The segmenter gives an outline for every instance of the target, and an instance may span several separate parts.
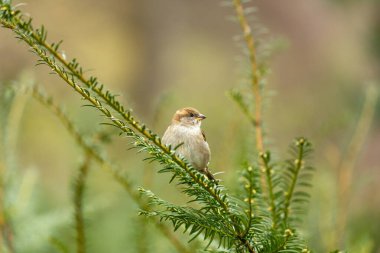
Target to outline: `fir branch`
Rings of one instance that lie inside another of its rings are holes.
[[[295,145],[291,147],[291,153],[293,154],[293,158],[289,159],[287,162],[287,169],[284,173],[284,189],[285,197],[283,211],[284,209],[284,225],[288,228],[288,221],[290,213],[290,208],[292,208],[294,213],[292,217],[293,221],[299,219],[298,216],[303,209],[297,206],[291,206],[292,203],[297,204],[301,204],[308,201],[310,195],[301,188],[310,186],[311,173],[313,168],[305,165],[305,160],[307,156],[311,151],[311,145],[309,141],[304,138],[299,138],[295,141]],[[299,191],[295,191],[297,186],[299,187]]]
[[[201,233],[205,234],[204,239],[208,239],[210,244],[213,240],[215,236],[219,236],[220,245],[231,248],[236,238],[233,225],[226,220],[223,215],[216,215],[212,213],[206,213],[190,207],[181,207],[170,203],[159,198],[153,193],[151,191],[140,188],[140,192],[149,198],[149,204],[165,208],[162,210],[157,210],[149,212],[143,211],[139,213],[148,216],[159,216],[161,220],[168,220],[172,222],[175,230],[184,225],[185,232],[189,230],[189,234],[193,236],[193,237],[190,241],[196,237]]]
[[[250,165],[247,169],[247,174],[248,183],[244,186],[247,190],[247,196],[248,194],[246,201],[248,204],[247,216],[248,218],[248,223],[246,227],[246,231],[245,231],[244,235],[245,237],[248,233],[252,225],[253,216],[254,216],[253,210],[254,198],[254,194],[257,194],[256,189],[254,189],[254,185],[252,184],[253,180],[253,169]]]
[[[112,175],[115,179],[126,191],[135,203],[141,208],[148,208],[145,202],[141,198],[139,194],[134,189],[131,182],[124,176],[119,173],[119,169],[117,169],[112,165],[103,157],[95,146],[78,131],[74,124],[64,112],[61,107],[54,103],[54,100],[46,95],[35,86],[31,89],[24,89],[28,92],[31,92],[34,98],[43,105],[52,111],[59,119],[63,125],[74,138],[80,147],[96,161],[100,164],[102,168]],[[157,229],[174,245],[178,252],[185,253],[191,253],[192,251],[188,250],[174,235],[167,226],[161,223],[154,219],[154,224]]]
[[[69,118],[66,114],[61,107],[54,103],[53,98],[49,97],[40,90],[35,86],[30,89],[28,88],[24,88],[26,92],[30,92],[32,94],[33,98],[50,110],[56,115],[63,125],[74,138],[78,145],[83,148],[85,152],[90,154],[102,167],[104,169],[114,177],[117,182],[119,182],[134,200],[138,200],[139,198],[138,193],[134,192],[132,184],[127,180],[125,176],[121,176],[118,169],[116,169],[108,162],[106,160],[95,147],[93,143],[81,133],[79,131],[75,126],[75,125]]]
[[[90,91],[80,86],[76,81],[76,73],[67,72],[64,63],[63,67],[57,64],[55,54],[49,54],[49,50],[56,49],[52,47],[46,48],[44,43],[40,43],[46,40],[46,32],[44,28],[34,31],[31,24],[31,20],[23,21],[20,11],[13,11],[10,5],[6,4],[0,9],[2,9],[0,21],[6,28],[9,28],[17,34],[19,39],[27,43],[40,58],[41,62],[47,65],[78,93],[106,116],[111,121],[113,125],[121,130],[129,136],[140,138],[134,131],[136,131],[153,143],[177,165],[182,168],[192,179],[192,180],[212,196],[219,204],[222,209],[226,212],[230,212],[226,195],[222,193],[221,189],[217,189],[215,182],[207,182],[203,181],[196,171],[189,166],[184,160],[176,156],[175,152],[168,147],[162,144],[160,138],[143,124],[139,123],[132,115],[130,111],[123,110],[124,108],[109,91],[103,92],[103,86],[96,88],[98,83],[96,78],[91,78],[89,82],[86,82],[87,86],[91,83],[92,90],[108,105],[118,113],[125,121],[116,118],[109,110],[105,108],[99,100],[90,93]],[[80,66],[74,59],[72,66]],[[61,56],[58,61],[64,60]],[[83,77],[78,80],[85,80]],[[143,142],[149,143],[144,140]]]
[[[250,110],[249,106],[245,100],[244,102],[244,98],[241,92],[237,90],[233,89],[227,93],[229,96],[239,107],[248,120],[254,125],[255,125],[255,119]]]
[[[250,115],[251,122],[252,122],[255,129],[256,137],[256,147],[259,152],[264,152],[263,130],[262,127],[262,100],[260,88],[260,78],[257,66],[257,60],[256,53],[255,40],[253,35],[252,30],[247,20],[243,5],[241,0],[232,0],[233,2],[237,17],[239,21],[249,53],[249,58],[251,66],[251,83],[252,93],[254,97],[255,103],[255,109],[254,116]]]
[[[270,210],[274,229],[275,228],[277,228],[278,224],[277,214],[276,195],[274,191],[275,191],[275,187],[273,181],[272,174],[273,176],[274,171],[271,164],[270,165],[271,160],[271,156],[269,152],[264,152],[266,153],[260,153],[260,157],[263,165],[262,168],[263,173],[265,173],[266,177],[266,181],[268,193],[269,210]]]
[[[85,231],[84,216],[83,203],[85,186],[89,169],[91,158],[91,156],[88,152],[85,156],[85,160],[79,169],[77,178],[75,179],[74,186],[74,195],[73,199],[75,212],[74,213],[75,221],[76,239],[77,253],[86,253],[86,240]]]
[[[167,158],[160,161],[172,166],[180,168],[184,173],[169,167],[164,168],[161,172],[174,172],[174,178],[180,178],[181,183],[189,187],[183,191],[188,194],[196,197],[196,201],[205,199],[217,203],[219,209],[228,214],[232,217],[234,210],[229,207],[229,200],[222,186],[218,186],[215,182],[205,179],[203,175],[194,169],[181,158],[179,158],[171,148],[162,144],[160,138],[144,125],[135,120],[130,111],[125,111],[118,101],[108,91],[101,97],[107,105],[111,106],[125,121],[118,119],[107,109],[102,104],[97,98],[91,95],[90,91],[82,87],[76,82],[76,78],[74,74],[66,71],[65,66],[61,66],[57,64],[54,55],[48,54],[48,50],[39,42],[46,40],[46,32],[44,29],[36,30],[35,34],[39,37],[38,41],[29,35],[33,32],[30,20],[27,22],[22,21],[22,15],[20,18],[20,12],[16,12],[12,11],[11,7],[7,6],[6,10],[5,19],[0,19],[1,23],[6,27],[11,29],[19,36],[17,37],[27,43],[40,58],[40,62],[46,64],[70,86],[93,106],[103,113],[112,123],[110,124],[116,127],[129,136],[135,139],[135,144],[145,151],[149,150],[153,160]],[[237,234],[240,233],[239,225],[232,219],[231,221],[234,225]],[[102,86],[98,89],[93,89],[95,92],[102,93]],[[196,195],[203,192],[202,199]],[[12,15],[16,15],[20,19],[14,19]],[[93,83],[96,83],[96,79],[92,79]],[[137,131],[141,136],[133,131]]]
[[[133,190],[130,183],[110,166],[109,170],[119,183],[123,184],[130,195],[145,210],[141,213],[150,216],[158,216],[173,223],[175,230],[183,225],[194,238],[203,233],[210,244],[216,236],[222,245],[229,248],[234,246],[237,252],[272,252],[272,249],[279,249],[273,252],[298,252],[299,246],[297,237],[279,235],[278,231],[268,228],[265,216],[258,219],[253,218],[254,208],[253,184],[248,186],[248,217],[244,212],[239,201],[229,196],[222,185],[218,185],[193,168],[183,157],[178,157],[172,147],[168,147],[161,143],[161,139],[133,116],[131,110],[126,110],[110,91],[103,91],[103,85],[98,82],[96,77],[84,78],[83,69],[75,59],[68,61],[58,52],[61,42],[51,44],[47,43],[47,32],[45,28],[34,29],[30,18],[27,22],[21,12],[11,7],[9,1],[0,0],[0,22],[3,26],[12,30],[20,40],[28,44],[33,52],[39,57],[38,64],[45,64],[55,73],[103,115],[108,120],[107,124],[115,127],[131,139],[135,149],[148,155],[146,160],[159,162],[162,166],[159,173],[169,173],[173,175],[172,180],[177,179],[179,185],[183,186],[182,191],[201,205],[200,209],[177,206],[160,199],[148,191],[141,191],[150,198],[150,202],[157,205],[162,209],[155,211],[149,210]],[[251,83],[252,92],[255,102],[254,113],[249,113],[248,106],[242,103],[240,106],[245,114],[249,115],[255,129],[256,137],[256,148],[262,155],[264,150],[261,114],[260,72],[257,68],[255,42],[240,0],[232,0],[242,29],[249,53],[252,74]],[[282,202],[276,202],[279,193],[275,191],[278,181],[271,176],[272,171],[269,159],[261,157],[261,166],[268,170],[261,174],[261,180],[266,176],[270,207],[275,206],[272,210],[272,222],[277,223],[277,210]],[[97,152],[74,128],[67,127],[87,153],[102,164],[108,164]],[[294,198],[290,197],[286,206],[290,207],[292,200],[296,200],[295,181],[299,176],[291,169],[292,176],[289,184],[285,183]],[[253,174],[248,176],[248,181],[253,182]],[[263,183],[259,188],[266,187]]]
[[[274,253],[292,253],[296,252],[305,253],[310,253],[310,251],[304,243],[303,240],[300,240],[299,236],[296,232],[291,230],[292,229],[285,229],[283,237],[284,237],[284,240],[282,244],[280,244],[278,248],[274,251],[271,252]]]
[[[231,91],[230,95],[235,102],[237,103],[239,107],[252,124],[255,130],[256,138],[256,148],[260,157],[260,168],[263,173],[261,175],[261,184],[268,196],[269,208],[271,210],[272,216],[273,226],[277,227],[276,209],[274,189],[273,190],[274,183],[271,174],[272,171],[265,162],[263,155],[270,153],[265,152],[264,145],[262,111],[262,97],[260,84],[262,80],[261,79],[260,71],[258,68],[256,47],[254,38],[251,27],[248,22],[245,9],[241,0],[232,0],[239,23],[243,33],[246,46],[248,50],[250,65],[251,78],[250,79],[250,84],[254,101],[254,112],[251,112],[249,105],[245,102],[241,92]]]
[[[246,204],[246,218],[245,231],[243,237],[250,238],[256,236],[265,230],[272,226],[267,221],[267,216],[268,218],[267,210],[264,206],[260,183],[260,171],[253,166],[246,164],[242,172],[242,181],[241,185],[243,189],[241,195],[245,195],[244,201]]]

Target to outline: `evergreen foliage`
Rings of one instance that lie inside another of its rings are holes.
[[[2,26],[12,30],[18,39],[30,46],[30,50],[38,56],[38,64],[46,65],[90,106],[102,114],[106,120],[105,124],[115,127],[120,134],[129,138],[134,148],[146,156],[145,161],[158,163],[161,167],[158,173],[168,173],[172,176],[170,183],[174,182],[179,185],[182,192],[190,198],[188,205],[181,206],[162,199],[150,190],[139,188],[140,194],[149,201],[147,205],[136,191],[131,183],[107,162],[90,141],[77,131],[74,125],[52,100],[34,88],[32,92],[35,98],[53,110],[86,153],[86,159],[80,170],[74,187],[75,223],[77,235],[77,252],[85,252],[85,227],[83,209],[83,192],[87,173],[92,159],[103,164],[119,183],[123,185],[141,209],[140,214],[149,217],[157,217],[156,224],[173,243],[179,252],[188,252],[185,246],[172,237],[163,224],[168,221],[174,231],[181,230],[190,235],[190,241],[199,238],[206,241],[205,249],[214,252],[253,252],[257,253],[272,252],[310,252],[297,230],[297,226],[307,208],[306,204],[310,197],[307,191],[310,186],[313,169],[308,163],[307,158],[312,150],[310,142],[303,137],[297,138],[290,147],[290,157],[282,163],[272,158],[271,152],[264,149],[262,110],[262,91],[265,72],[257,62],[255,42],[251,29],[247,21],[245,8],[239,0],[232,1],[246,43],[250,67],[250,85],[253,99],[247,100],[243,91],[235,90],[230,93],[232,98],[239,106],[251,122],[256,134],[256,145],[258,153],[253,160],[242,161],[241,178],[243,183],[239,193],[234,194],[221,184],[217,184],[195,169],[182,157],[178,157],[175,152],[176,147],[164,146],[159,136],[138,120],[133,113],[119,102],[116,96],[93,76],[87,78],[84,74],[83,68],[75,58],[68,62],[60,53],[61,42],[55,43],[47,43],[47,32],[44,26],[34,28],[31,18],[27,18],[23,13],[11,5],[11,1],[0,0],[0,21]]]

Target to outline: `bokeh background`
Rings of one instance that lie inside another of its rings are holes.
[[[336,249],[347,249],[351,252],[380,252],[380,104],[375,102],[362,113],[366,98],[374,98],[380,80],[380,3],[375,0],[307,0],[281,1],[270,0],[250,2],[259,9],[252,16],[251,25],[268,28],[259,36],[275,39],[276,51],[269,64],[271,72],[268,77],[264,118],[267,135],[267,146],[280,158],[286,157],[288,145],[295,136],[307,136],[314,145],[313,163],[316,168],[310,209],[302,228],[311,247],[318,253]],[[237,107],[225,93],[232,88],[239,87],[242,76],[242,50],[237,36],[241,34],[238,24],[233,21],[234,10],[219,1],[142,0],[108,1],[35,0],[26,2],[20,9],[32,16],[35,25],[44,24],[48,32],[48,41],[64,40],[62,47],[67,58],[76,57],[89,74],[97,76],[111,90],[118,94],[127,107],[131,107],[141,120],[158,133],[163,133],[176,109],[186,106],[196,107],[208,117],[203,126],[212,150],[211,169],[225,172],[220,176],[230,188],[234,187],[242,151],[254,146],[252,129]],[[16,95],[8,123],[10,144],[4,147],[5,158],[13,169],[7,172],[13,183],[5,205],[12,206],[15,216],[14,227],[17,252],[55,252],[48,239],[58,238],[70,247],[74,246],[72,216],[72,181],[83,158],[82,151],[53,114],[27,95]],[[90,173],[86,194],[88,246],[90,252],[175,252],[173,246],[142,218],[137,216],[138,208],[112,178],[94,165]],[[99,125],[103,120],[93,109],[81,107],[84,102],[44,66],[35,66],[36,58],[23,43],[18,43],[9,30],[0,29],[0,86],[35,83],[41,85],[66,111],[84,133],[91,134],[100,130],[108,132],[113,130]],[[182,196],[174,186],[167,184],[169,176],[155,174],[158,165],[147,165],[141,161],[144,157],[129,149],[128,139],[118,138],[116,132],[107,149],[110,159],[124,168],[136,184],[150,189],[166,199],[180,203]],[[185,242],[189,238],[180,234]]]

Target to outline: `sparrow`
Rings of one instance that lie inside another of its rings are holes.
[[[205,175],[211,180],[216,181],[213,175],[208,168],[208,164],[210,160],[211,152],[204,133],[201,129],[201,122],[207,117],[200,113],[197,109],[190,107],[186,107],[176,111],[169,126],[165,132],[162,139],[162,143],[173,148],[177,147],[175,151],[177,155],[183,156],[193,167]]]

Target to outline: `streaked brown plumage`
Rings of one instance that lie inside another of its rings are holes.
[[[166,145],[170,145],[174,148],[180,145],[176,150],[176,153],[182,156],[191,163],[193,167],[206,175],[211,180],[217,181],[208,169],[208,165],[211,154],[210,149],[203,132],[201,129],[201,121],[206,118],[206,117],[193,107],[187,107],[182,109],[177,110],[172,119],[172,122],[165,132],[162,141]]]

